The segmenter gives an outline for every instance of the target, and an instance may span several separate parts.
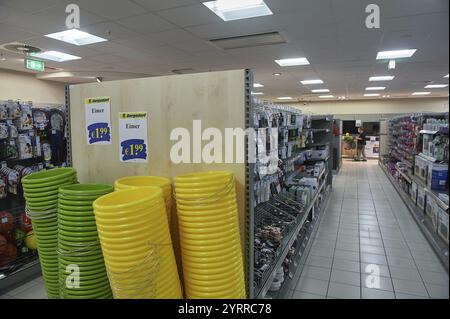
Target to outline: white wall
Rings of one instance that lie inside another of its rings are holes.
[[[337,101],[332,101],[297,103],[288,103],[288,104],[299,108],[305,112],[311,112],[317,114],[324,114],[347,115],[352,114],[356,115],[361,114],[394,114],[405,113],[428,112],[447,112],[449,108],[449,100],[446,98],[419,98],[415,99],[400,99],[378,100]]]
[[[43,103],[60,104],[64,104],[65,100],[65,85],[61,83],[39,80],[34,77],[34,74],[18,72],[4,69],[0,69],[0,100],[17,99],[27,101],[31,101],[38,104]]]

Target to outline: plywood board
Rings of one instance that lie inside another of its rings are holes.
[[[173,164],[170,159],[170,151],[175,142],[170,141],[170,135],[173,129],[183,127],[192,132],[193,120],[202,120],[203,129],[213,127],[220,129],[224,133],[225,128],[245,128],[245,70],[230,71],[126,80],[70,86],[70,105],[73,166],[76,168],[81,183],[112,183],[118,178],[136,175],[154,175],[172,178],[191,172],[218,170],[229,170],[235,174],[241,227],[242,243],[245,244],[245,164]],[[119,158],[118,121],[118,112],[134,112],[146,111],[149,115],[148,131],[149,149],[149,164],[120,163]],[[86,141],[84,98],[111,96],[112,146],[88,146]],[[176,225],[172,225],[172,229],[176,229]]]

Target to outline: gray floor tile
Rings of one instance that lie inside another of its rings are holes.
[[[396,292],[395,295],[396,293],[396,299],[429,299],[429,297],[422,296],[418,296],[406,294]]]
[[[310,251],[310,255],[312,256],[316,256],[327,257],[332,258],[334,254],[334,250],[332,249],[319,249],[315,248]]]
[[[361,262],[366,263],[380,264],[387,265],[387,260],[385,256],[381,255],[365,253],[361,253]]]
[[[359,252],[355,252],[343,250],[340,250],[336,249],[335,251],[334,258],[347,260],[360,262],[359,261],[360,259]]]
[[[19,299],[48,299],[44,283],[43,284],[37,284],[33,286],[23,291],[22,291],[18,294],[13,294],[13,296]]]
[[[332,282],[330,282],[330,283],[327,296],[329,296],[341,299],[360,299],[361,297],[360,291],[360,287],[348,285]]]
[[[20,296],[21,293],[27,290],[33,288],[31,287],[36,286],[40,284],[32,280],[18,287],[13,290],[9,291],[8,294],[15,297],[16,296]]]
[[[393,248],[408,249],[408,247],[405,241],[401,240],[391,240],[383,239],[384,247],[389,248]]]
[[[338,259],[335,258],[333,262],[333,269],[348,271],[353,272],[360,273],[360,264],[359,262],[346,260]]]
[[[360,247],[358,243],[354,243],[338,242],[336,246],[336,249],[341,250],[347,251],[358,252],[359,254]]]
[[[305,277],[301,277],[295,289],[297,291],[298,291],[319,295],[326,295],[328,287],[328,281],[323,281],[315,279]]]
[[[313,294],[303,292],[299,291],[294,291],[294,292],[292,295],[291,299],[326,299],[326,297],[324,296]]]
[[[405,249],[398,248],[386,247],[385,249],[387,257],[388,256],[398,257],[411,259],[413,258],[409,250]]]
[[[381,239],[377,239],[361,238],[360,240],[360,244],[363,245],[375,246],[379,247],[383,247],[383,241]]]
[[[393,287],[391,278],[389,277],[376,276],[374,275],[361,274],[361,281],[362,287],[376,289],[380,290],[393,291]]]
[[[449,284],[449,278],[447,274],[445,273],[426,271],[420,271],[421,276],[424,282],[427,284],[439,285],[444,286],[448,288]]]
[[[332,258],[317,256],[309,256],[306,262],[307,265],[325,268],[331,268],[332,263],[333,259]]]
[[[422,281],[422,279],[417,269],[406,268],[402,268],[393,266],[390,266],[390,270],[392,278],[414,281]]]
[[[361,281],[360,274],[355,272],[351,272],[339,270],[337,269],[333,269],[331,275],[331,280],[332,282],[341,283],[349,285],[358,286],[358,288],[361,284]]]
[[[361,263],[361,274],[374,274],[378,273],[379,276],[391,278],[389,267],[387,265],[370,263]]]
[[[395,299],[395,296],[393,292],[392,291],[378,290],[376,289],[362,288],[362,299]]]
[[[397,279],[393,278],[393,283],[395,292],[419,296],[429,297],[428,293],[423,283],[422,282]]]
[[[385,251],[383,247],[378,246],[364,245],[360,245],[360,250],[362,253],[366,253],[382,255],[384,256],[385,255]]]
[[[4,299],[2,300],[9,299],[15,299],[13,296],[6,294],[2,295],[0,295],[0,300]]]
[[[306,265],[303,270],[301,275],[303,276],[301,277],[306,277],[319,280],[328,281],[329,281],[331,272],[331,268],[325,268],[310,266]]]
[[[415,269],[417,268],[413,259],[397,257],[393,256],[387,256],[389,266],[404,268],[408,268]]]
[[[361,231],[360,233],[360,237],[363,238],[373,238],[380,239],[382,238],[381,233],[377,232]]]
[[[449,299],[449,286],[436,285],[425,283],[426,287],[430,296],[430,298],[435,299]]]
[[[439,272],[443,272],[445,271],[442,265],[438,262],[433,262],[418,260],[415,261],[418,269],[421,270]]]

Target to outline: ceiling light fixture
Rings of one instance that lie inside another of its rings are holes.
[[[327,98],[334,98],[334,96],[332,95],[323,95],[321,96],[318,97],[324,99]]]
[[[254,88],[262,88],[265,86],[259,83],[254,83]]]
[[[390,98],[390,95],[383,95],[383,98]]]
[[[282,73],[273,73],[273,75],[277,77],[282,75]]]
[[[313,93],[328,93],[331,91],[328,89],[315,89],[310,91]]]
[[[276,99],[281,100],[292,100],[292,97],[279,97]]]
[[[394,76],[374,76],[369,78],[369,81],[373,82],[378,81],[391,81],[396,77]]]
[[[425,86],[425,89],[430,89],[445,88],[449,86],[448,84],[433,84]]]
[[[387,88],[385,87],[368,87],[367,86],[366,91],[371,91],[384,90]]]
[[[101,77],[96,77],[96,81],[99,83],[103,82],[103,78]]]
[[[214,1],[202,2],[206,7],[212,11],[224,21],[229,21],[252,18],[257,17],[264,16],[273,15],[273,13],[263,0],[218,0]]]
[[[377,97],[381,95],[377,93],[372,93],[370,94],[364,94],[365,97]]]
[[[432,93],[430,92],[415,92],[411,94],[414,96],[420,96],[429,95]]]
[[[67,30],[60,32],[44,35],[47,37],[55,39],[61,41],[79,46],[108,41],[108,40],[76,29]]]
[[[396,60],[390,60],[388,65],[388,69],[390,70],[394,70],[396,67]]]
[[[345,96],[339,96],[338,99],[343,100],[347,99],[346,98]]]
[[[0,53],[0,61],[6,61],[6,57],[4,57],[3,53]]]
[[[449,74],[445,75],[447,76],[444,76],[444,78],[449,78]]]
[[[302,57],[302,58],[283,59],[279,60],[275,60],[275,62],[279,65],[283,67],[297,66],[308,65],[310,64],[307,58]]]
[[[406,50],[402,50],[384,51],[378,52],[377,59],[378,60],[390,60],[402,58],[409,58],[413,56],[417,50],[415,49],[410,49]]]
[[[76,56],[64,53],[57,51],[45,51],[47,52],[36,53],[32,53],[29,55],[35,57],[39,58],[58,62],[62,62],[81,59],[81,57]]]
[[[318,79],[313,79],[315,80],[305,80],[300,82],[304,85],[324,84],[322,83],[325,83],[322,80]]]
[[[264,95],[264,93],[262,92],[252,92],[251,94],[256,96],[259,95]]]

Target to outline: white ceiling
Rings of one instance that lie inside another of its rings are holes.
[[[409,97],[413,91],[424,91],[425,81],[448,84],[448,79],[442,79],[449,72],[449,0],[265,0],[275,15],[228,22],[223,21],[201,4],[202,0],[0,0],[0,44],[18,41],[50,50],[57,50],[84,57],[79,61],[46,64],[68,71],[91,71],[92,75],[103,74],[107,71],[128,76],[148,76],[172,74],[173,69],[192,69],[197,72],[243,68],[254,69],[255,81],[264,84],[264,98],[271,99],[281,96],[290,96],[296,99],[315,100],[317,95],[310,92],[309,88],[301,85],[299,80],[321,78],[326,83],[313,88],[329,88],[334,95],[355,99],[363,98],[367,86],[386,86],[387,90],[382,94],[388,94],[392,97]],[[77,3],[81,9],[81,29],[95,35],[107,38],[108,42],[79,47],[44,37],[45,34],[65,30],[65,6],[69,3]],[[245,49],[221,50],[211,45],[208,40],[224,37],[240,36],[279,30],[286,38],[288,43]],[[419,50],[412,58],[399,62],[395,71],[389,72],[386,64],[376,61],[377,51],[411,48]],[[381,29],[367,29],[364,24],[366,17],[365,6],[375,2],[381,7]],[[281,68],[273,60],[305,56],[312,62],[310,66]],[[9,68],[23,71],[23,62],[12,54],[3,52],[8,60],[0,63],[0,68]],[[368,83],[369,76],[393,74],[397,78],[391,82]],[[432,96],[448,96],[448,89],[434,90]],[[281,77],[273,77],[274,72],[282,73]],[[68,79],[54,78],[59,81],[72,81]]]

